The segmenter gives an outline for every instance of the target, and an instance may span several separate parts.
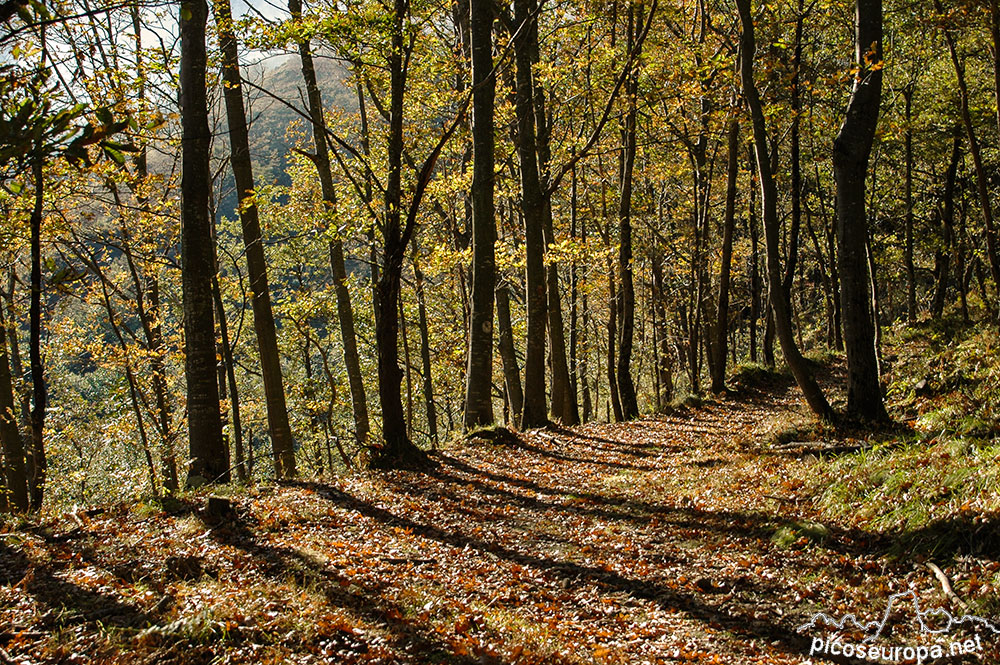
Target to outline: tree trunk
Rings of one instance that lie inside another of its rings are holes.
[[[750,358],[752,362],[758,362],[758,326],[760,318],[761,293],[762,289],[759,271],[759,232],[756,215],[756,193],[758,185],[755,173],[752,146],[748,164],[750,175],[748,218],[747,222],[751,243],[750,270],[750,323],[749,327],[750,345]]]
[[[161,471],[163,488],[167,494],[179,490],[179,484],[170,403],[165,357],[167,350],[163,342],[158,278],[155,266],[149,271],[144,280],[140,278],[130,246],[125,242],[125,254],[137,294],[137,304],[150,358],[151,380],[157,412],[156,422],[160,440]],[[148,176],[148,147],[144,142],[140,147],[135,159],[135,185],[133,190],[143,214],[150,214],[148,198],[144,189]],[[140,104],[146,105],[145,84],[146,71],[142,55],[142,25],[138,6],[134,4],[129,8],[136,42],[136,67],[139,79],[138,94]],[[144,290],[148,293],[148,306],[144,307],[141,295]]]
[[[654,316],[658,349],[656,370],[657,374],[658,394],[657,402],[661,411],[665,411],[673,397],[673,384],[670,360],[670,344],[667,323],[665,304],[666,297],[664,283],[662,265],[663,257],[658,253],[653,256],[651,264],[653,287]]]
[[[914,251],[912,182],[913,160],[912,131],[912,99],[914,88],[912,83],[903,88],[905,104],[905,131],[904,135],[905,175],[904,191],[905,199],[905,239],[904,258],[907,280],[907,320],[910,325],[916,322],[916,284],[913,251]]]
[[[378,313],[376,320],[376,340],[379,394],[382,410],[382,445],[377,447],[369,464],[374,468],[419,467],[426,463],[426,456],[407,436],[405,416],[401,396],[402,372],[398,362],[399,324],[397,313],[403,264],[408,237],[412,230],[412,214],[418,198],[412,202],[406,228],[402,226],[401,206],[402,202],[403,115],[408,56],[408,48],[404,44],[404,33],[409,4],[406,0],[395,0],[392,21],[391,49],[389,57],[390,93],[386,189],[384,198],[385,214],[383,227],[384,257],[377,287]]]
[[[543,228],[544,202],[539,180],[536,151],[532,82],[530,29],[527,22],[536,20],[530,9],[531,0],[514,0],[515,26],[521,26],[515,37],[516,89],[515,105],[518,129],[518,147],[523,213],[525,232],[526,271],[527,331],[524,377],[524,401],[521,418],[521,427],[526,429],[548,425],[545,390],[545,340],[547,320],[547,286],[545,277]]]
[[[579,383],[578,376],[580,367],[579,356],[579,286],[577,261],[573,260],[570,267],[570,313],[569,370],[570,390],[573,402],[577,403]],[[575,163],[571,169],[570,216],[570,237],[573,242],[577,241],[578,213],[577,178]]]
[[[292,479],[296,474],[293,438],[288,417],[273,314],[270,298],[267,271],[258,212],[254,197],[254,182],[250,154],[247,121],[244,105],[236,39],[229,0],[214,0],[213,5],[222,55],[223,94],[225,99],[231,152],[230,161],[236,185],[252,302],[253,318],[262,375],[269,432],[272,440],[276,479]],[[242,458],[238,462],[242,466]]]
[[[208,203],[211,174],[209,166],[211,135],[209,130],[205,80],[206,68],[205,33],[208,8],[204,0],[182,0],[180,11],[181,59],[180,72],[182,137],[181,228],[181,249],[185,347],[185,371],[187,384],[190,463],[187,485],[197,485],[207,482],[229,482],[229,459],[223,440],[218,387],[216,380],[216,351],[211,282],[215,267],[211,226]]]
[[[856,19],[856,64],[859,70],[844,121],[834,142],[833,165],[837,188],[836,207],[836,222],[845,347],[848,369],[848,415],[870,420],[884,420],[888,418],[883,403],[875,341],[876,336],[872,295],[872,281],[867,254],[868,227],[865,195],[868,164],[878,119],[882,80],[882,0],[857,0]]]
[[[47,400],[47,389],[41,352],[41,293],[42,289],[41,266],[41,229],[44,193],[43,168],[42,156],[38,154],[33,159],[34,193],[34,204],[30,217],[30,232],[31,254],[29,322],[29,356],[32,387],[32,406],[30,414],[31,438],[27,456],[29,476],[29,501],[31,510],[36,511],[41,508],[46,480],[47,464],[43,433]]]
[[[792,115],[790,133],[791,146],[790,150],[791,184],[791,223],[787,240],[787,258],[783,282],[784,296],[791,304],[791,294],[798,257],[800,231],[801,227],[801,200],[802,188],[800,148],[801,100],[800,75],[802,52],[802,36],[805,13],[803,0],[798,0],[797,4],[794,53],[792,66],[793,74],[791,85],[791,111]]]
[[[739,123],[735,108],[729,126],[727,172],[726,205],[724,217],[723,240],[716,327],[716,342],[713,349],[716,355],[715,361],[712,366],[712,392],[717,393],[726,391],[725,383],[727,356],[727,342],[729,326],[729,296],[735,215],[736,192],[738,171],[739,131]]]
[[[520,422],[524,398],[520,378],[520,371],[517,361],[512,329],[509,296],[509,287],[501,281],[496,288],[496,304],[498,327],[498,346],[502,361],[506,390],[509,402],[511,422]]]
[[[7,323],[0,306],[0,442],[3,448],[5,486],[1,490],[9,494],[7,509],[13,508],[23,512],[29,510],[28,478],[25,463],[25,451],[24,440],[17,424],[17,409],[15,401],[6,340]]]
[[[228,382],[229,399],[232,416],[231,428],[233,439],[235,462],[234,466],[240,481],[247,481],[247,476],[245,464],[240,396],[235,374],[235,360],[218,278],[218,265],[216,257],[216,272],[212,280],[212,291],[219,331],[222,361],[220,369],[220,397],[226,399],[226,383]],[[277,448],[273,447],[275,473],[277,479],[283,479],[278,470],[285,468],[277,458],[279,454]]]
[[[1000,261],[996,247],[995,226],[989,190],[989,178],[983,160],[981,149],[972,121],[970,109],[970,95],[966,81],[964,64],[959,60],[955,39],[950,29],[943,29],[959,87],[961,117],[964,125],[976,174],[977,190],[985,226],[987,256],[995,288],[1000,294]],[[940,0],[934,0],[934,5],[937,12],[943,15],[944,11]],[[987,302],[985,290],[982,299]]]
[[[361,370],[354,321],[354,316],[348,287],[342,240],[338,237],[329,243],[329,254],[336,295],[339,327],[341,334],[345,367],[347,372],[351,398],[356,440],[359,446],[367,446],[370,429],[367,402]],[[321,94],[317,82],[309,39],[298,43],[302,74],[306,88],[315,149],[314,159],[327,212],[331,213],[335,210],[337,200],[332,176],[327,139],[327,128]],[[294,20],[301,17],[301,0],[289,0],[289,10]],[[390,304],[390,309],[395,312],[395,299]],[[381,309],[376,297],[376,313]]]
[[[636,151],[637,101],[639,66],[637,62],[629,73],[625,86],[627,107],[622,134],[623,146],[619,209],[619,255],[618,259],[620,276],[618,305],[621,313],[619,336],[619,350],[617,360],[617,382],[623,419],[631,420],[639,416],[636,393],[630,370],[633,342],[635,307],[632,240],[632,211],[633,173]],[[633,7],[630,3],[628,15],[628,51],[631,53],[641,21],[636,20]]]
[[[932,317],[940,318],[943,313],[949,276],[951,253],[954,239],[955,195],[958,165],[961,157],[961,136],[957,132],[954,138],[951,156],[945,176],[945,183],[942,208],[940,213],[943,248],[938,250],[935,257],[936,269],[936,286],[931,306]],[[963,279],[961,272],[958,279]]]
[[[420,266],[415,233],[412,245],[413,253],[412,257],[415,285],[415,289],[418,305],[418,320],[420,339],[420,349],[422,373],[422,385],[423,397],[425,402],[428,431],[432,444],[432,448],[436,447],[438,441],[437,418],[433,387],[430,353],[430,345],[426,303],[424,292],[424,277]]]
[[[472,77],[473,81],[473,118],[472,123],[473,145],[472,228],[473,259],[472,292],[464,424],[467,429],[492,425],[494,421],[492,401],[493,331],[496,272],[495,257],[496,225],[494,201],[494,112],[495,77],[493,70],[492,45],[493,6],[491,0],[471,0]]]
[[[786,362],[810,407],[819,417],[828,420],[832,419],[833,412],[805,362],[795,342],[787,300],[783,297],[782,278],[778,242],[777,193],[772,171],[765,117],[754,79],[753,60],[756,49],[754,35],[753,21],[750,10],[750,0],[736,0],[742,25],[741,54],[740,60],[742,83],[753,123],[756,162],[761,184],[762,209],[767,259],[767,274],[771,296],[771,308],[774,313],[776,330]]]
[[[607,338],[606,373],[609,386],[609,395],[615,422],[622,422],[624,418],[617,382],[616,370],[617,366],[615,349],[618,338],[618,328],[617,315],[619,310],[618,301],[621,293],[615,289],[614,269],[609,253],[606,265],[608,278],[607,283],[609,297],[608,310],[608,316],[606,324]],[[610,229],[606,229],[605,236],[606,245],[610,243]]]

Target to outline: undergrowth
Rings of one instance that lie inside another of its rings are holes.
[[[1000,342],[995,331],[985,326],[968,326],[959,320],[947,319],[889,329],[883,355],[888,368],[887,404],[892,418],[913,425],[913,433],[878,442],[854,453],[832,457],[816,465],[810,489],[821,512],[859,528],[894,536],[896,555],[911,552],[948,558],[960,553],[982,554],[996,548],[997,519],[1000,514],[1000,418]]]

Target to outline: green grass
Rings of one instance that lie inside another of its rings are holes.
[[[982,526],[1000,514],[1000,411],[1000,340],[990,325],[970,326],[955,317],[888,329],[884,351],[888,380],[887,401],[891,416],[913,424],[913,433],[897,432],[863,450],[829,459],[815,466],[808,488],[822,514],[865,530],[889,534],[898,542],[898,555],[910,550],[943,556],[982,547]],[[920,391],[916,389],[921,380],[927,381]]]

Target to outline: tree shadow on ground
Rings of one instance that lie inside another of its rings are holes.
[[[664,528],[693,529],[753,539],[767,539],[779,528],[788,524],[788,520],[779,516],[757,511],[742,512],[709,510],[692,507],[679,507],[647,502],[621,497],[611,497],[578,488],[568,490],[484,469],[443,454],[438,457],[443,465],[464,472],[469,477],[457,477],[440,468],[430,474],[438,480],[454,486],[449,498],[456,501],[471,487],[485,494],[516,503],[528,509],[543,511],[551,510],[565,513],[630,523],[638,527],[647,527],[653,517],[659,519]],[[891,537],[855,529],[847,529],[824,525],[830,534],[823,542],[823,547],[844,554],[858,555],[868,553],[873,549],[888,549],[896,541]],[[496,483],[509,484],[535,493],[581,500],[595,505],[589,506],[578,503],[565,504],[560,502],[525,496],[483,481],[475,476],[484,477]],[[408,493],[428,496],[425,488],[421,483],[408,481],[404,478],[389,481]]]
[[[414,534],[460,550],[468,549],[509,562],[543,571],[563,581],[570,589],[589,584],[611,593],[623,593],[636,599],[654,602],[666,611],[679,611],[713,629],[723,629],[746,641],[764,639],[785,653],[800,656],[808,655],[809,641],[795,632],[797,625],[789,621],[782,623],[761,620],[736,607],[717,607],[702,601],[693,593],[687,593],[647,579],[632,578],[602,567],[555,559],[521,551],[497,542],[493,542],[404,517],[328,485],[317,483],[301,482],[296,485],[310,490],[320,497],[341,508],[356,512],[385,526],[407,529]]]
[[[39,627],[43,629],[52,629],[82,624],[94,627],[140,628],[149,625],[151,618],[148,614],[112,595],[88,589],[59,577],[63,569],[53,564],[35,564],[21,551],[0,542],[0,585],[19,586],[26,590],[43,608],[43,622]]]
[[[436,636],[433,631],[405,618],[403,608],[381,596],[378,588],[366,588],[359,592],[356,581],[295,549],[266,542],[255,534],[252,517],[235,512],[222,522],[207,520],[211,535],[218,542],[238,548],[255,559],[262,566],[265,575],[277,582],[293,582],[302,589],[319,589],[330,606],[346,609],[369,621],[385,627],[390,634],[390,645],[399,652],[410,654],[419,654],[430,662],[445,662],[457,665],[481,665],[482,659],[455,654],[450,645]],[[363,638],[344,630],[337,630],[337,635],[327,635],[326,639],[349,640],[355,649],[367,650],[370,646]],[[300,483],[289,483],[295,486],[305,486]]]

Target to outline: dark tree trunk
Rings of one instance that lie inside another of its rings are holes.
[[[558,265],[554,262],[546,267],[547,319],[549,346],[552,412],[563,424],[574,425],[579,423],[578,406],[571,385],[561,306],[561,291],[559,280]],[[538,144],[539,162],[544,181],[548,180],[549,149],[548,144],[548,128],[545,124],[544,93],[535,88],[536,126],[545,128],[538,132]],[[551,203],[551,193],[546,193],[543,198],[543,243],[547,247],[556,243],[553,225]]]
[[[41,266],[41,229],[44,194],[43,157],[39,154],[33,158],[34,203],[30,218],[30,234],[31,256],[29,320],[29,359],[32,389],[32,397],[30,414],[31,438],[27,453],[27,462],[30,510],[37,511],[42,507],[47,471],[47,458],[44,446],[44,425],[47,400],[47,389],[41,352],[41,295],[42,289]]]
[[[750,345],[750,358],[752,362],[758,362],[758,326],[760,318],[761,293],[762,289],[759,271],[759,232],[756,215],[756,193],[758,185],[755,173],[752,145],[748,164],[750,173],[748,217],[748,224],[751,243],[750,272],[750,323],[749,327]]]
[[[403,116],[409,47],[404,43],[408,4],[407,0],[395,0],[392,21],[391,48],[389,57],[390,91],[387,167],[383,232],[384,257],[377,286],[378,314],[376,318],[376,340],[379,396],[382,409],[382,443],[376,447],[370,465],[374,468],[420,467],[426,463],[426,456],[408,437],[401,395],[402,372],[398,361],[399,323],[397,311],[405,250],[412,232],[416,207],[423,189],[419,188],[410,204],[405,229],[402,222],[402,198]],[[430,173],[426,168],[420,177],[429,179]],[[427,167],[434,166],[432,157]]]
[[[182,131],[181,234],[181,251],[185,346],[185,371],[187,383],[189,439],[191,461],[187,483],[192,486],[208,482],[230,482],[228,453],[223,440],[218,385],[216,381],[216,351],[212,293],[212,278],[215,268],[209,202],[211,175],[209,166],[211,135],[209,129],[205,79],[206,67],[205,35],[208,7],[204,0],[183,0],[180,9],[181,60],[180,69],[180,91]]]
[[[581,321],[579,328],[578,340],[581,347],[582,358],[578,357],[576,371],[582,405],[581,422],[588,422],[592,419],[593,407],[590,385],[588,378],[588,372],[591,357],[588,332],[589,314],[587,291],[583,289],[582,293],[578,293],[580,301]],[[583,245],[587,245],[587,227],[585,219],[580,219],[580,239]],[[585,279],[589,274],[589,269],[584,274]]]
[[[547,425],[548,421],[545,391],[545,340],[547,320],[547,286],[545,277],[543,228],[544,202],[539,180],[536,151],[531,62],[530,22],[536,21],[530,9],[531,0],[514,0],[515,26],[523,26],[516,32],[515,45],[516,85],[516,112],[518,127],[518,145],[523,213],[525,233],[526,268],[527,333],[524,375],[524,401],[521,418],[521,427],[525,429]]]
[[[633,171],[636,154],[637,102],[639,67],[637,62],[629,73],[625,86],[627,108],[622,131],[623,147],[619,210],[619,250],[618,265],[620,276],[618,305],[621,315],[617,364],[617,382],[623,419],[630,420],[639,416],[636,392],[630,370],[633,343],[635,308],[632,239],[632,209]],[[630,3],[628,15],[628,51],[631,53],[641,21],[636,19],[633,7]]]
[[[791,123],[790,136],[791,146],[790,151],[791,183],[791,223],[787,239],[787,258],[783,282],[784,296],[791,304],[791,295],[794,277],[798,260],[799,240],[801,225],[801,205],[802,185],[800,151],[801,100],[800,75],[802,52],[802,36],[805,13],[803,0],[799,0],[796,14],[795,47],[792,66],[793,74],[791,85]]]
[[[136,291],[139,314],[150,357],[151,380],[157,413],[156,424],[160,439],[161,468],[163,489],[168,493],[178,491],[179,485],[169,389],[167,383],[167,372],[165,359],[167,351],[163,341],[158,278],[155,267],[148,268],[144,279],[140,278],[130,246],[126,241],[125,254]],[[148,177],[148,146],[142,143],[135,159],[135,184],[133,191],[136,195],[143,214],[150,214],[148,198],[143,189]],[[136,67],[139,79],[138,94],[140,104],[146,104],[145,85],[146,71],[141,48],[142,25],[138,6],[133,4],[130,8],[131,19],[136,41]],[[148,306],[144,305],[142,294],[145,290],[148,294]]]
[[[579,393],[578,390],[580,382],[578,376],[580,368],[579,355],[579,309],[578,305],[579,295],[579,286],[577,261],[575,259],[570,266],[570,314],[569,369],[570,389],[573,403],[577,403]],[[573,241],[577,240],[578,214],[577,179],[576,165],[571,168],[570,217],[570,236]]]
[[[499,283],[496,290],[496,304],[498,328],[498,346],[502,361],[506,391],[509,403],[511,422],[520,422],[520,417],[523,407],[523,401],[524,397],[520,380],[520,371],[517,361],[512,329],[508,286],[504,283]]]
[[[288,417],[274,320],[270,297],[266,263],[258,212],[254,197],[254,182],[250,154],[247,120],[244,105],[236,39],[229,0],[214,0],[213,5],[223,60],[222,69],[224,94],[231,151],[230,160],[236,186],[252,301],[253,318],[261,369],[268,423],[274,454],[275,474],[278,479],[292,479],[296,474],[293,438]],[[237,461],[242,467],[242,458]]]
[[[218,264],[216,256],[216,272],[212,280],[212,291],[218,325],[222,360],[219,382],[220,398],[226,400],[226,385],[228,381],[228,397],[232,414],[231,429],[233,440],[233,452],[236,462],[232,465],[237,472],[238,479],[245,482],[248,478],[246,472],[240,396],[235,374],[235,359],[218,278]],[[277,479],[283,478],[277,473],[283,465],[275,458],[274,465]],[[273,447],[273,455],[277,458],[278,450]],[[223,439],[228,443],[228,436]]]
[[[729,295],[735,221],[735,207],[738,170],[739,132],[739,123],[734,110],[729,125],[726,200],[724,218],[723,239],[716,327],[715,326],[716,340],[713,349],[716,356],[711,368],[712,372],[712,392],[717,393],[724,392],[727,360],[727,344],[729,325]]]
[[[995,226],[987,172],[984,164],[981,148],[972,121],[970,107],[970,95],[965,75],[964,65],[959,59],[955,39],[950,29],[945,28],[944,33],[959,86],[960,106],[961,115],[969,145],[969,152],[972,157],[976,175],[977,191],[984,220],[987,256],[995,288],[1000,292],[1000,261],[996,247]],[[940,0],[933,0],[938,14],[945,14]],[[987,303],[987,296],[984,289],[983,300]]]
[[[753,75],[753,60],[755,49],[753,21],[750,10],[750,0],[737,0],[743,31],[741,41],[741,74],[743,87],[753,122],[756,160],[761,184],[762,207],[767,259],[767,274],[771,297],[771,305],[775,318],[775,326],[785,360],[811,409],[820,417],[827,420],[832,419],[833,413],[826,399],[807,366],[795,342],[787,300],[783,296],[782,279],[778,243],[777,193],[772,171],[765,118]]]
[[[17,423],[17,409],[15,401],[5,332],[7,328],[2,306],[0,308],[0,442],[3,448],[4,472],[5,487],[0,490],[10,495],[5,509],[13,508],[21,512],[29,510],[28,478],[25,462],[25,444]]]
[[[673,397],[673,380],[670,361],[671,349],[667,323],[665,303],[666,297],[662,267],[663,257],[657,252],[653,257],[651,264],[653,287],[654,326],[656,330],[657,346],[657,363],[658,403],[661,411],[665,411]]]
[[[367,446],[370,428],[366,394],[361,373],[354,320],[353,308],[347,283],[346,268],[342,241],[338,238],[330,242],[329,249],[331,268],[337,301],[338,321],[342,339],[344,362],[347,373],[351,397],[356,440],[359,446]],[[336,197],[327,142],[327,130],[321,93],[319,89],[309,39],[298,43],[302,73],[306,88],[315,149],[314,159],[321,186],[323,200],[327,210],[332,212],[336,206]],[[301,0],[289,0],[289,10],[293,18],[301,17]],[[376,317],[380,308],[377,291],[374,295]],[[367,132],[363,131],[364,150],[367,151]],[[373,261],[373,279],[379,279],[374,274],[376,267]],[[389,307],[395,312],[395,299]]]
[[[473,140],[472,231],[473,256],[472,298],[464,421],[466,429],[492,425],[494,421],[492,401],[493,331],[496,272],[494,247],[496,239],[496,225],[494,201],[494,112],[495,77],[493,70],[492,43],[493,5],[490,0],[471,0],[470,14],[472,50],[473,112],[472,128]]]
[[[958,165],[961,157],[961,137],[957,132],[953,142],[951,157],[946,172],[942,208],[940,213],[942,240],[943,247],[936,252],[936,286],[931,306],[931,314],[936,318],[940,318],[943,313],[949,277],[951,253],[954,239],[955,195]],[[964,278],[960,273],[959,278]]]
[[[859,70],[844,121],[834,142],[833,163],[837,188],[836,207],[836,221],[845,347],[848,369],[848,415],[871,420],[887,420],[879,379],[872,282],[867,253],[868,228],[865,191],[869,158],[878,120],[882,81],[882,0],[858,0],[856,12],[856,62]]]
[[[424,277],[420,266],[416,241],[416,234],[414,234],[413,247],[413,266],[415,285],[415,289],[418,305],[418,322],[420,338],[420,349],[422,373],[422,390],[425,403],[428,431],[432,443],[432,447],[436,447],[438,440],[437,418],[433,387],[430,353],[430,345],[427,312],[424,290]]]
[[[618,302],[621,293],[616,290],[614,275],[614,267],[609,253],[606,265],[608,278],[607,283],[609,297],[608,310],[608,316],[606,324],[607,338],[606,373],[609,386],[609,395],[615,422],[622,422],[624,418],[617,381],[616,370],[617,366],[615,349],[618,336],[618,324],[617,317],[619,309]],[[605,242],[610,243],[610,229],[606,229]]]
[[[905,102],[905,131],[904,135],[905,173],[904,193],[905,197],[905,239],[904,258],[907,280],[907,322],[913,324],[916,320],[916,283],[913,252],[914,252],[912,179],[913,163],[912,128],[912,99],[914,88],[912,83],[905,87],[903,91]]]

